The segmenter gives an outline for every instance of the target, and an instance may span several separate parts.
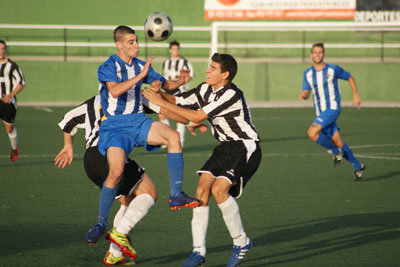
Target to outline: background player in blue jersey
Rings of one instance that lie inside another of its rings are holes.
[[[303,100],[308,99],[311,90],[313,94],[313,100],[315,112],[317,116],[309,128],[307,133],[310,139],[324,147],[332,151],[334,166],[339,167],[343,156],[354,166],[355,172],[355,180],[359,182],[366,167],[355,158],[351,150],[341,139],[339,133],[340,129],[336,123],[341,111],[340,102],[340,95],[338,79],[342,79],[348,81],[353,93],[353,103],[358,110],[362,101],[358,94],[357,87],[354,79],[349,72],[345,71],[339,65],[332,65],[324,63],[325,52],[323,43],[315,43],[312,47],[310,56],[313,62],[313,66],[304,71],[302,88],[303,90],[299,95],[299,99]]]
[[[126,26],[118,26],[114,31],[114,39],[118,54],[113,55],[98,68],[98,79],[101,84],[100,93],[102,110],[107,118],[101,125],[99,132],[99,150],[103,155],[107,155],[107,159],[109,166],[109,172],[100,195],[98,223],[88,232],[87,237],[91,238],[100,236],[104,232],[107,222],[107,217],[114,198],[118,189],[118,184],[121,179],[124,169],[125,160],[134,147],[143,146],[149,151],[154,151],[161,145],[168,145],[167,163],[170,179],[170,209],[178,209],[184,207],[194,207],[198,205],[198,200],[187,196],[182,190],[183,170],[184,165],[178,132],[166,125],[145,116],[140,91],[142,82],[155,87],[161,87],[167,90],[175,89],[187,82],[183,78],[176,81],[166,81],[160,74],[156,73],[150,65],[154,57],[145,62],[137,58],[139,51],[138,38],[134,30]],[[116,240],[114,229],[109,235],[111,240]],[[129,244],[129,240],[121,238],[122,242]]]

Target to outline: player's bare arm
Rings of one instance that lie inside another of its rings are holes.
[[[12,99],[12,97],[16,96],[25,86],[26,85],[19,84],[15,87],[16,88],[12,90],[9,95],[8,95],[3,94],[1,100],[1,101],[7,104],[11,103]]]
[[[305,100],[309,98],[310,92],[310,91],[303,90],[298,96],[299,99],[301,100]]]
[[[143,68],[138,75],[124,82],[119,82],[121,83],[115,82],[106,82],[107,89],[108,89],[111,95],[115,98],[116,98],[126,92],[133,86],[141,80],[147,75],[149,68],[154,57],[150,57],[147,61]]]
[[[71,165],[73,158],[73,136],[68,133],[64,132],[64,146],[63,148],[58,154],[55,158],[55,162],[54,165],[61,169],[65,168],[66,164]]]
[[[169,102],[163,98],[162,99],[161,95],[148,88],[145,88],[142,92],[143,95],[151,102],[186,119],[193,122],[199,123],[208,118],[208,116],[202,109],[198,110],[191,110],[183,108]]]
[[[358,109],[359,111],[362,101],[358,94],[357,86],[355,80],[353,76],[350,76],[349,80],[349,84],[352,90],[353,96],[353,101],[352,105],[357,107],[357,111]]]

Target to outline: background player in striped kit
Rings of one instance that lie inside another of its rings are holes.
[[[173,80],[178,78],[181,70],[189,70],[189,74],[188,78],[187,83],[174,90],[167,90],[166,93],[173,95],[179,92],[185,91],[189,89],[189,81],[194,77],[194,73],[193,68],[189,61],[181,56],[180,55],[180,45],[178,41],[173,41],[169,43],[169,51],[170,57],[163,62],[162,68],[162,72],[164,77],[169,80]],[[181,147],[184,148],[185,129],[185,125],[181,123],[177,123],[176,128],[180,135]],[[158,115],[160,121],[168,125],[169,125],[169,120],[162,114]],[[164,145],[162,148],[166,148]]]
[[[314,109],[317,116],[309,128],[307,133],[310,139],[322,146],[329,149],[333,155],[334,167],[339,167],[343,156],[354,166],[355,172],[355,180],[358,181],[362,179],[363,173],[366,167],[355,158],[350,148],[342,141],[339,133],[340,129],[336,123],[341,111],[341,102],[338,79],[342,79],[348,81],[353,93],[353,104],[359,109],[362,101],[358,94],[357,86],[353,77],[350,73],[344,70],[339,65],[332,65],[324,63],[325,50],[323,43],[315,43],[312,47],[310,56],[313,62],[313,66],[305,70],[303,76],[302,92],[299,95],[299,99],[303,100],[308,99],[311,90],[313,94]]]
[[[231,55],[215,53],[212,57],[212,61],[206,72],[206,82],[193,89],[174,96],[161,93],[164,99],[150,89],[143,90],[143,94],[153,103],[193,122],[200,122],[207,119],[211,125],[213,135],[221,143],[214,150],[212,155],[203,166],[197,172],[200,176],[195,196],[200,200],[200,206],[193,210],[192,222],[193,252],[182,266],[201,266],[205,262],[206,246],[206,234],[208,225],[209,211],[208,201],[211,195],[214,197],[221,211],[226,226],[233,240],[233,248],[231,256],[228,261],[228,267],[238,266],[252,245],[244,230],[238,205],[235,199],[240,197],[246,184],[255,173],[261,161],[262,153],[259,145],[260,139],[251,120],[251,115],[242,91],[232,83],[237,71],[237,62]]]
[[[15,126],[15,122],[17,103],[16,96],[25,86],[25,82],[23,74],[21,70],[15,62],[6,57],[6,51],[7,47],[5,41],[0,40],[0,87],[1,91],[0,112],[0,119],[2,119],[6,131],[9,137],[11,146],[11,152],[10,157],[11,161],[15,162],[18,158],[19,153],[19,149],[17,135],[17,130]]]
[[[101,188],[108,174],[108,165],[106,157],[100,154],[98,147],[98,133],[103,113],[100,107],[100,96],[98,95],[87,100],[80,105],[65,114],[63,120],[58,124],[64,133],[64,146],[55,158],[55,165],[61,168],[71,164],[74,155],[73,144],[73,137],[79,128],[85,129],[86,148],[84,158],[84,168],[89,179],[95,184]],[[123,177],[117,192],[116,199],[122,204],[114,219],[114,227],[125,227],[131,229],[146,215],[154,203],[157,197],[156,187],[141,167],[133,160],[127,158],[125,165]],[[119,247],[112,242],[103,262],[108,265],[127,265],[131,263],[130,258],[125,257]],[[147,103],[146,111],[151,110],[147,106],[151,106],[154,112],[159,112],[159,107]],[[98,240],[89,240],[88,242],[92,241],[96,242]]]

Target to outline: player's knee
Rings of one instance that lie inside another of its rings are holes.
[[[116,184],[120,181],[122,176],[123,170],[116,169],[114,170],[110,170],[109,172],[106,180],[114,184]]]
[[[211,190],[211,194],[212,194],[217,203],[223,202],[224,199],[226,199],[228,193],[226,189],[219,186],[216,186],[214,185]]]
[[[172,133],[168,135],[168,144],[169,148],[171,145],[171,147],[176,146],[180,146],[180,136],[179,132],[178,132],[174,130],[174,131],[170,132]]]
[[[314,128],[309,128],[307,132],[308,137],[312,140],[315,141],[318,139],[318,132],[313,129]]]

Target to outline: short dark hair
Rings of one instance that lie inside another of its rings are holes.
[[[174,40],[175,41],[171,41],[169,44],[169,48],[171,48],[171,47],[176,45],[176,47],[177,45],[179,49],[180,47],[180,43],[179,42]]]
[[[322,48],[324,53],[325,53],[324,43],[323,45],[323,43],[316,43],[312,45],[311,51],[312,53],[313,48],[316,47],[321,47]]]
[[[0,43],[4,44],[5,48],[7,48],[6,42],[4,40],[0,40]]]
[[[214,53],[214,54],[212,57],[212,61],[220,64],[221,70],[223,72],[224,72],[228,71],[229,73],[228,80],[231,81],[233,80],[237,72],[237,63],[234,57],[228,54],[226,54]]]
[[[120,41],[122,40],[122,36],[128,34],[135,34],[135,31],[131,28],[127,26],[123,25],[119,25],[114,31],[114,40],[115,42]]]

